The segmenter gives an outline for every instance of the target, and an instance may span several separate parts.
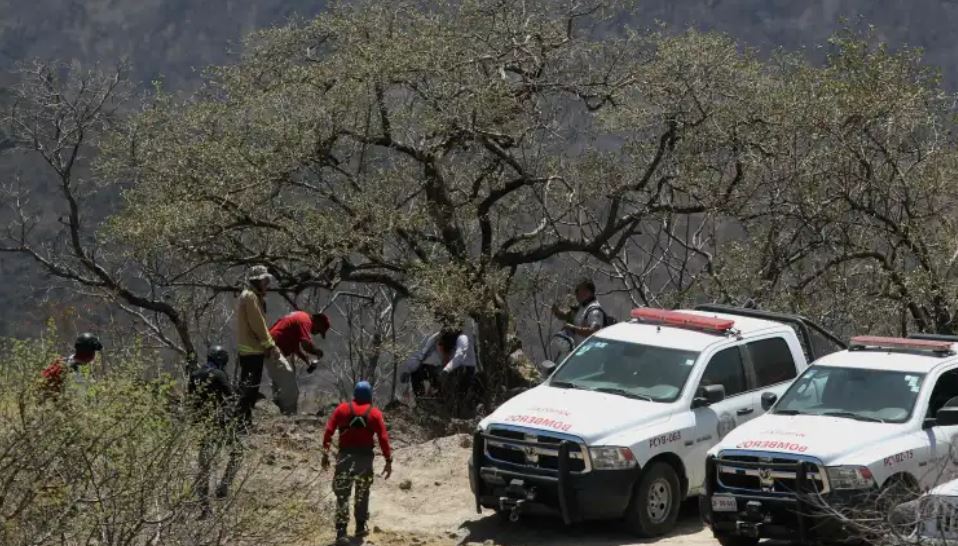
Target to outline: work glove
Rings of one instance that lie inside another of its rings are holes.
[[[382,475],[384,479],[388,480],[391,476],[392,472],[392,459],[386,459],[385,466]]]
[[[324,471],[329,469],[330,465],[329,454],[325,451],[322,456],[321,463],[321,467]]]

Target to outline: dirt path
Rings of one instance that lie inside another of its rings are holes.
[[[468,447],[468,435],[447,437],[397,450],[395,457],[395,472],[391,480],[377,479],[374,485],[371,521],[381,531],[368,538],[365,544],[437,546],[441,545],[552,546],[623,546],[649,543],[690,546],[717,544],[700,522],[693,501],[684,506],[679,526],[669,537],[655,541],[641,541],[618,529],[614,522],[598,522],[567,528],[556,518],[526,518],[515,524],[505,522],[487,510],[481,515],[476,514],[466,472],[466,464],[471,451]]]
[[[653,543],[664,546],[717,546],[710,533],[702,527],[694,501],[683,507],[678,528],[668,536],[658,540],[642,541],[625,532],[614,522],[595,522],[566,528],[558,518],[525,518],[514,524],[502,520],[490,511],[476,514],[466,468],[471,451],[469,434],[458,434],[420,443],[396,442],[403,446],[395,450],[394,474],[388,481],[378,477],[384,461],[377,459],[377,476],[373,486],[370,523],[374,531],[365,541],[353,540],[353,546],[625,546]],[[326,516],[332,517],[334,502],[331,492],[331,473],[319,471],[322,418],[304,417],[292,423],[279,419],[265,420],[256,443],[269,454],[269,461],[255,470],[256,481],[269,483],[281,480],[294,488],[308,488],[312,500]],[[325,546],[332,543],[332,521],[317,521],[316,535],[302,542],[302,546]],[[413,434],[399,433],[398,437],[419,441]]]

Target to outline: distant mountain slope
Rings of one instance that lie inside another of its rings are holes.
[[[196,80],[195,70],[228,59],[227,50],[235,49],[242,36],[253,29],[280,22],[294,16],[309,17],[322,12],[324,0],[0,0],[0,69],[7,69],[17,61],[37,56],[73,59],[110,61],[129,56],[143,82],[163,75],[174,88]],[[945,69],[949,83],[957,80],[951,75],[958,71],[958,43],[950,37],[958,22],[958,3],[954,0],[643,0],[639,5],[642,15],[636,26],[647,26],[658,20],[678,29],[692,27],[725,31],[746,43],[766,50],[780,46],[792,49],[820,44],[845,20],[856,21],[860,18],[875,26],[879,35],[894,44],[907,43],[926,48],[928,61]]]
[[[197,79],[196,70],[226,60],[228,50],[235,50],[242,37],[251,30],[284,21],[293,16],[310,17],[321,11],[326,3],[322,0],[0,0],[0,68],[8,68],[17,61],[34,57],[113,61],[125,57],[131,60],[139,77],[146,82],[162,76],[175,88]]]
[[[292,17],[311,17],[323,11],[324,0],[0,0],[0,87],[10,81],[9,71],[18,63],[35,57],[110,63],[127,57],[133,65],[136,79],[144,84],[161,77],[168,89],[188,89],[199,80],[198,71],[211,64],[226,63],[244,35],[255,29],[285,21]],[[927,62],[942,67],[946,84],[953,89],[958,87],[958,42],[951,37],[958,24],[958,0],[646,0],[639,2],[641,14],[632,26],[647,27],[660,20],[676,31],[690,27],[727,32],[746,45],[769,51],[779,47],[793,50],[806,48],[811,56],[820,57],[818,46],[842,25],[843,19],[855,24],[861,21],[874,25],[878,36],[897,46],[904,43],[925,48]],[[30,264],[10,256],[0,256],[0,309],[18,311],[0,313],[0,335],[34,332],[38,313],[29,315],[47,295],[43,290],[23,289],[44,284]],[[0,165],[0,184],[6,178]]]

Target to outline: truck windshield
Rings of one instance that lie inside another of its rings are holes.
[[[811,366],[795,381],[775,407],[774,413],[789,415],[803,414],[824,415],[868,421],[899,423],[909,420],[923,380],[923,374],[867,369]]]
[[[593,338],[587,340],[574,351],[552,375],[549,383],[566,388],[572,387],[599,391],[658,402],[671,402],[677,399],[700,353],[691,351],[602,339]]]

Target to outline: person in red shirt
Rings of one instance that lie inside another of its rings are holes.
[[[273,386],[274,399],[283,414],[290,415],[297,413],[299,393],[293,361],[293,356],[298,357],[308,364],[307,372],[312,374],[324,353],[312,342],[312,336],[318,334],[324,338],[330,326],[329,318],[323,313],[311,314],[301,311],[294,311],[277,320],[268,331],[280,353],[279,358],[269,358],[266,363]]]
[[[71,356],[58,358],[41,372],[41,388],[48,396],[57,397],[63,392],[65,378],[67,373],[79,374],[81,367],[89,364],[96,358],[96,353],[102,351],[102,344],[94,334],[84,333],[76,338],[74,345],[74,352]]]
[[[349,518],[349,499],[355,482],[356,494],[355,505],[356,537],[362,537],[368,534],[367,525],[370,490],[373,480],[374,436],[378,437],[379,445],[386,462],[383,475],[387,480],[392,474],[392,454],[384,418],[382,412],[372,404],[372,387],[367,381],[360,381],[355,386],[353,400],[339,405],[327,422],[323,442],[322,469],[329,469],[329,450],[335,432],[339,430],[339,446],[333,483],[333,490],[337,500],[337,507],[335,521],[337,533],[337,544],[348,544],[347,529]]]

